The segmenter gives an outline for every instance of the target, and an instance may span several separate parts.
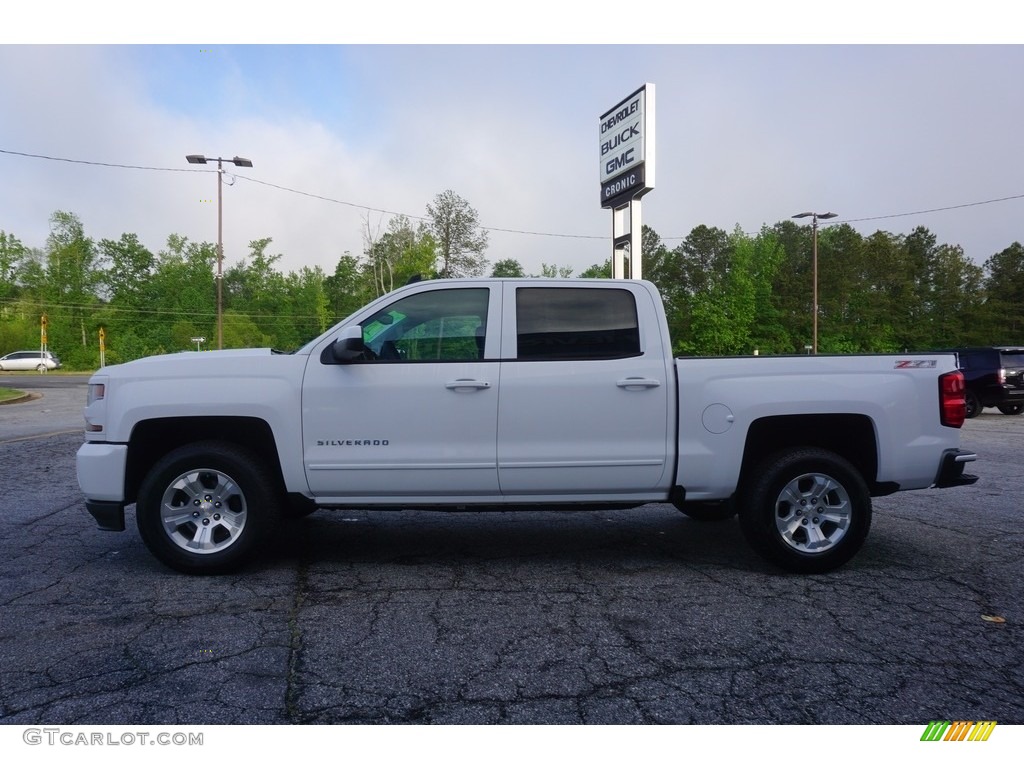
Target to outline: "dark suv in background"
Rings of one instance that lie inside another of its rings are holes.
[[[983,407],[996,407],[1006,415],[1018,415],[1024,412],[1024,346],[1018,347],[1001,346],[966,348],[951,350],[958,356],[958,366],[965,376],[967,409],[967,417],[972,418],[980,414]]]

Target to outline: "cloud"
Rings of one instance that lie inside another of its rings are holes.
[[[0,149],[95,161],[177,169],[173,171],[128,170],[0,155],[0,227],[32,246],[43,247],[53,210],[74,211],[95,240],[134,231],[155,252],[172,232],[211,242],[216,239],[216,177],[184,162],[186,153],[250,157],[253,169],[230,169],[224,193],[224,239],[227,264],[245,257],[250,240],[270,236],[285,271],[318,264],[330,273],[342,252],[361,253],[365,224],[386,226],[390,211],[421,217],[435,195],[450,188],[475,207],[491,233],[489,259],[516,258],[535,273],[543,262],[583,269],[610,255],[610,213],[599,208],[597,123],[601,113],[646,81],[657,85],[657,188],[643,201],[644,221],[666,239],[684,237],[697,224],[754,231],[805,209],[834,210],[867,235],[879,228],[906,233],[919,224],[930,227],[942,242],[961,244],[977,262],[1023,238],[1020,200],[897,218],[873,218],[1023,194],[1024,162],[1017,134],[1024,115],[1024,97],[1011,74],[1024,71],[1024,48],[1002,46],[581,46],[167,46],[0,46],[0,101],[8,118],[0,126]],[[282,186],[344,203],[288,192]]]

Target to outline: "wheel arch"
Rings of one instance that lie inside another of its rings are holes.
[[[272,479],[281,490],[284,484],[276,442],[272,428],[266,421],[253,417],[178,417],[151,419],[136,424],[130,437],[125,476],[125,503],[135,503],[143,479],[156,462],[164,455],[184,445],[205,440],[218,440],[238,445],[257,453],[273,475]]]
[[[872,495],[884,495],[895,490],[887,484],[877,482],[878,462],[878,442],[874,424],[868,416],[861,414],[803,414],[765,417],[754,421],[748,431],[741,467],[740,488],[746,483],[752,472],[765,457],[784,450],[801,447],[814,447],[830,451],[842,457],[855,467],[867,484]]]

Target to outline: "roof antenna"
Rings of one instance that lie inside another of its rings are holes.
[[[406,285],[410,285],[422,281],[422,274],[418,273],[411,276],[407,281]]]

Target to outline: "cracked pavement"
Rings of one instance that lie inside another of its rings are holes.
[[[84,508],[73,473],[80,433],[0,443],[0,724],[296,724],[300,723],[533,724],[921,724],[937,718],[1024,723],[1022,604],[1024,486],[1018,451],[1024,420],[991,411],[964,426],[963,445],[978,452],[976,487],[901,493],[876,500],[873,528],[861,553],[846,567],[825,576],[792,576],[764,563],[747,548],[735,520],[700,524],[661,504],[635,510],[556,513],[321,512],[283,526],[254,566],[231,577],[188,577],[166,569],[147,553],[136,531],[131,507],[125,533],[100,532]]]

